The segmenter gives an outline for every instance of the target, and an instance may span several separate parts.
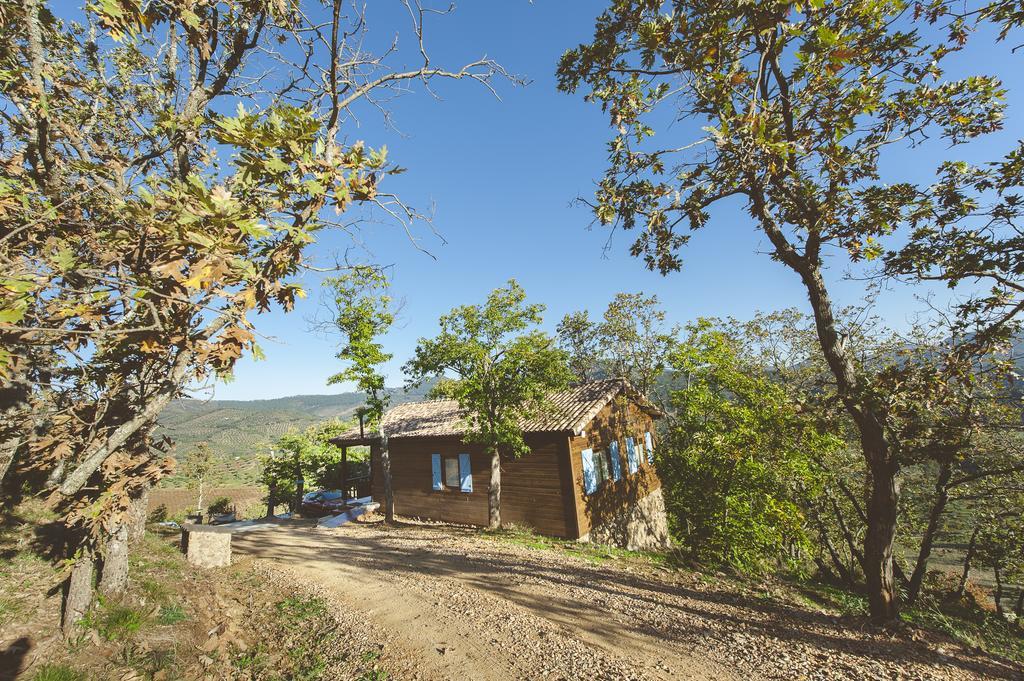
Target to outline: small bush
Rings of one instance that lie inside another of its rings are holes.
[[[86,678],[84,674],[66,665],[54,664],[46,664],[39,668],[32,678],[32,681],[85,681]]]
[[[232,503],[228,497],[219,497],[210,504],[207,509],[209,514],[223,514],[230,513],[232,509]]]
[[[160,504],[151,511],[148,518],[148,522],[153,523],[166,522],[169,515],[168,507],[164,504]]]

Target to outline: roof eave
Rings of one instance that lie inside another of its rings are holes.
[[[379,442],[379,436],[371,435],[361,437],[357,436],[353,437],[338,437],[329,439],[328,442],[333,445],[338,447],[355,446],[368,446]]]

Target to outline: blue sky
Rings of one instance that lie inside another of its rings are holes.
[[[682,272],[665,277],[645,270],[641,261],[628,256],[629,235],[619,235],[604,254],[608,231],[592,223],[587,207],[572,204],[575,197],[592,195],[594,180],[604,171],[608,123],[598,107],[555,91],[554,69],[561,53],[592,35],[593,20],[608,0],[464,1],[451,16],[428,21],[428,43],[434,62],[454,66],[486,54],[531,83],[523,88],[499,82],[500,102],[474,83],[438,84],[439,101],[418,90],[391,104],[398,135],[370,110],[361,111],[359,128],[349,130],[351,140],[363,139],[371,146],[388,145],[391,159],[409,170],[386,186],[414,206],[434,209],[434,225],[444,242],[421,225],[417,233],[431,257],[414,248],[401,228],[389,223],[365,224],[360,237],[373,261],[393,266],[393,294],[404,302],[398,325],[384,341],[396,358],[387,369],[390,385],[403,384],[400,366],[412,353],[418,338],[436,333],[438,317],[455,305],[481,301],[487,292],[514,277],[523,285],[530,300],[547,304],[546,325],[551,331],[565,312],[587,308],[597,317],[617,291],[657,293],[672,322],[685,323],[702,315],[748,317],[760,310],[808,306],[797,276],[766,257],[768,246],[737,203],[715,210],[710,228],[693,235]],[[216,386],[216,399],[261,399],[298,394],[342,392],[349,386],[326,386],[326,378],[341,367],[334,357],[338,340],[312,330],[320,302],[319,275],[308,273],[302,281],[311,294],[290,314],[275,312],[253,318],[267,359],[239,361],[233,382]],[[984,35],[960,68],[981,64],[1006,81],[1011,90],[1008,130],[954,154],[971,161],[999,155],[1020,136],[1021,74],[1024,57]],[[895,153],[886,162],[892,178],[927,180],[927,173],[948,150],[927,148]],[[371,4],[371,30],[385,40],[408,20],[398,1],[377,0]],[[877,310],[891,325],[900,326],[920,307],[908,290],[898,288],[884,295]],[[352,243],[348,236],[326,234],[310,250],[315,264],[328,265]],[[840,302],[857,302],[863,285],[842,280],[842,268],[831,272]],[[679,122],[664,134],[682,141],[693,139],[700,126]],[[414,64],[399,58],[394,66]]]

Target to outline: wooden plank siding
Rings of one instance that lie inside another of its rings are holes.
[[[490,480],[490,458],[480,446],[463,444],[459,438],[392,438],[389,443],[396,514],[474,525],[486,525],[488,521],[487,491]],[[501,509],[503,523],[527,525],[545,534],[562,537],[577,537],[574,520],[575,508],[571,496],[566,496],[572,485],[565,477],[568,468],[564,465],[567,437],[553,433],[526,437],[531,452],[518,459],[503,459]],[[449,489],[433,490],[431,456],[434,452],[443,456],[469,453],[474,490],[470,493]],[[379,463],[379,446],[373,445],[372,496],[383,501],[383,480]]]
[[[630,400],[621,395],[610,401],[587,426],[584,434],[572,437],[568,443],[568,453],[573,485],[573,492],[578,538],[587,535],[592,527],[603,522],[661,487],[661,482],[653,466],[648,463],[643,434],[650,431],[655,448],[657,440],[653,419]],[[609,479],[592,495],[586,495],[581,454],[586,449],[607,450],[612,441],[618,441],[622,478],[619,482]],[[637,473],[629,475],[626,442],[626,436],[632,436],[639,450],[639,468]]]

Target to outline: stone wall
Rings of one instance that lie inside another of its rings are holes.
[[[581,537],[581,541],[591,541],[596,543],[613,545],[630,550],[657,550],[669,548],[670,542],[664,500],[661,489],[657,489],[634,504],[624,509],[609,520],[592,528],[588,535]]]

